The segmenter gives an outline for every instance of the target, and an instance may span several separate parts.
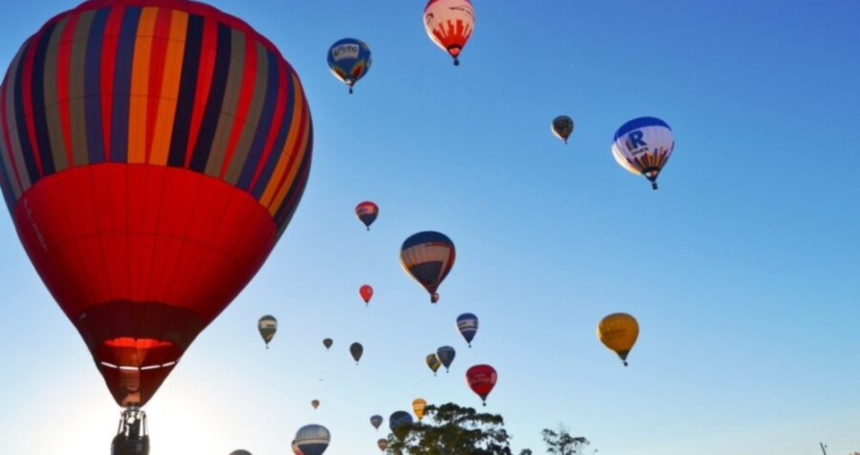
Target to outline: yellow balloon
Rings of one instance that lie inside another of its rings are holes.
[[[419,420],[420,421],[423,419],[427,402],[423,399],[419,398],[414,400],[412,404],[413,407],[413,411]]]
[[[637,321],[633,316],[623,313],[615,313],[603,318],[599,324],[597,331],[598,336],[601,342],[608,348],[616,353],[627,367],[627,357],[630,351],[636,343],[639,333],[639,326]]]

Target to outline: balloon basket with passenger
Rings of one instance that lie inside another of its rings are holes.
[[[111,455],[148,455],[150,450],[150,443],[148,434],[147,419],[145,412],[138,407],[128,407],[122,413],[119,423],[117,433],[113,439],[111,446]]]

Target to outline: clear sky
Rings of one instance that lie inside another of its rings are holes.
[[[296,430],[305,423],[323,423],[334,435],[327,455],[375,454],[377,435],[367,418],[408,409],[414,398],[481,406],[464,382],[464,371],[474,363],[492,363],[501,374],[486,411],[503,414],[515,448],[541,449],[539,431],[563,422],[606,455],[811,455],[821,440],[837,455],[860,449],[860,241],[860,183],[860,89],[860,2],[841,0],[587,0],[474,0],[478,23],[458,69],[427,37],[422,24],[423,0],[212,1],[213,5],[242,18],[274,41],[301,76],[314,117],[316,140],[310,182],[293,222],[263,269],[233,304],[199,337],[148,407],[154,455],[223,454],[242,447],[257,455],[285,455]],[[0,366],[0,444],[3,452],[30,455],[107,453],[119,413],[83,342],[48,294],[21,247],[9,217],[0,216]],[[626,120],[645,115],[661,117],[673,127],[678,147],[660,179],[660,192],[617,166],[610,154],[611,135]],[[437,306],[401,271],[397,256],[403,239],[420,230],[444,231],[457,245],[459,256]],[[52,15],[76,5],[76,0],[4,1],[0,21],[0,66],[6,68],[20,44]],[[343,37],[360,37],[372,47],[374,66],[352,95],[329,74],[324,55],[330,44]],[[618,310],[637,316],[643,331],[626,369],[594,336],[599,318]],[[434,378],[423,363],[425,355],[448,343],[459,350],[451,372]],[[468,310],[481,317],[481,329],[470,351],[454,329],[455,316]],[[381,216],[369,234],[353,216],[354,205],[368,198],[380,204]],[[568,148],[550,135],[549,120],[566,112],[578,125]],[[257,319],[268,312],[280,319],[280,330],[268,352],[256,332]],[[366,282],[377,288],[370,309],[361,304],[356,290]],[[359,367],[350,360],[348,344],[360,340],[367,350]],[[331,353],[320,344],[324,337],[335,338]],[[313,398],[323,402],[315,413],[309,404]]]

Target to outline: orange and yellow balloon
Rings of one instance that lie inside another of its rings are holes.
[[[639,333],[639,326],[637,320],[631,315],[624,313],[615,313],[603,318],[599,324],[597,331],[598,336],[601,342],[608,348],[616,353],[623,362],[625,367],[628,365],[627,360],[628,355],[636,343]]]
[[[412,404],[414,413],[420,422],[422,420],[425,414],[425,409],[428,403],[424,399],[420,398],[416,398]]]

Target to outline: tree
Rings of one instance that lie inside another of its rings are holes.
[[[547,446],[547,450],[550,455],[582,455],[585,449],[590,443],[585,437],[572,437],[568,429],[561,424],[557,431],[546,429],[542,432],[543,438]]]
[[[474,409],[449,403],[440,406],[430,405],[425,408],[424,423],[416,423],[399,427],[389,437],[388,453],[392,455],[513,455],[509,446],[510,437],[504,428],[503,418],[499,415],[479,413]]]

